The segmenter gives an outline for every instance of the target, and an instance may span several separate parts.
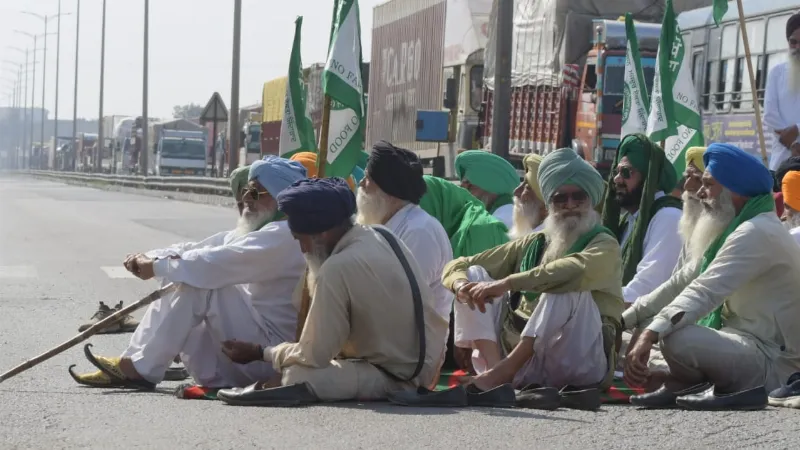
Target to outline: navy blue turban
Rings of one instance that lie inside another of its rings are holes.
[[[289,187],[283,190],[277,197],[278,209],[288,217],[288,225],[292,232],[299,234],[314,235],[328,231],[342,224],[356,212],[356,200],[352,191],[344,179],[334,177],[319,179],[315,178],[296,181]]]
[[[714,143],[709,146],[702,157],[708,173],[720,183],[734,193],[746,197],[753,197],[765,194],[771,194],[774,183],[774,179],[769,171],[760,160],[737,147],[729,144]]]

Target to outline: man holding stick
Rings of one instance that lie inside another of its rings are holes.
[[[792,156],[800,156],[800,143],[797,139],[800,135],[800,110],[797,106],[800,102],[800,12],[788,18],[786,29],[786,36],[789,48],[789,60],[770,69],[767,77],[764,110],[764,125],[776,135],[772,145],[769,167],[771,171],[776,171],[782,162]]]

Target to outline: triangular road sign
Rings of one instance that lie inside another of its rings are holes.
[[[219,93],[215,91],[204,109],[200,117],[201,123],[212,122],[228,122],[228,111]]]

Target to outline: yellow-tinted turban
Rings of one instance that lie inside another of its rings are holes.
[[[703,155],[706,151],[706,147],[691,147],[687,149],[685,155],[686,165],[692,164],[701,171],[705,171],[705,166],[703,160]]]

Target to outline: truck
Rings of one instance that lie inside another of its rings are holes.
[[[263,85],[262,94],[262,114],[260,126],[260,154],[266,154],[277,155],[279,151],[280,132],[284,109],[284,103],[288,78],[286,75],[269,81]]]
[[[162,128],[159,132],[156,153],[155,173],[159,176],[188,175],[201,176],[205,175],[207,166],[208,144],[208,133],[204,131],[173,130]]]
[[[543,154],[557,148],[570,147],[592,164],[604,175],[608,174],[615,158],[621,131],[625,60],[627,41],[623,15],[627,12],[633,11],[646,85],[651,91],[665,1],[637,0],[515,0],[513,27],[510,118],[503,118],[510,128],[508,159],[520,168],[522,158],[529,153]],[[494,61],[496,34],[491,26],[486,51],[486,67],[484,77],[484,111],[480,128],[483,147],[490,150],[493,115]],[[676,13],[712,4],[710,0],[675,0],[673,4]],[[494,9],[489,23],[494,23]]]

